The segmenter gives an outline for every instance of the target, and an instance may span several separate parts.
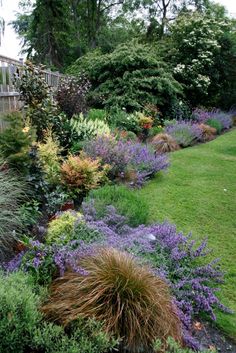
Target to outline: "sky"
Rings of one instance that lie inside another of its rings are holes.
[[[2,39],[2,44],[0,48],[0,55],[7,56],[14,59],[18,59],[22,57],[20,54],[21,48],[20,40],[18,39],[16,34],[9,24],[10,21],[14,20],[15,14],[18,10],[18,6],[19,0],[2,0],[2,7],[0,7],[0,17],[4,18],[6,24],[5,31],[4,35]],[[225,6],[228,11],[232,16],[236,17],[236,0],[219,0],[215,2],[217,2]]]

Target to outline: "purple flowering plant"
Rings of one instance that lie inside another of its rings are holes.
[[[214,109],[210,111],[205,110],[203,109],[197,108],[193,111],[192,116],[195,122],[206,124],[208,123],[206,122],[213,119],[217,121],[221,124],[223,129],[226,130],[232,127],[233,123],[233,113],[231,112],[224,112],[218,109]]]
[[[102,163],[111,165],[110,176],[111,180],[117,178],[121,180],[125,179],[126,176],[129,171],[134,171],[135,177],[131,182],[130,185],[135,186],[140,186],[150,177],[156,173],[167,168],[169,164],[166,155],[156,155],[154,150],[150,146],[128,140],[118,139],[113,136],[105,136],[100,136],[93,140],[86,143],[84,147],[84,152],[92,158],[101,158]]]
[[[178,144],[183,147],[187,147],[192,145],[198,141],[200,141],[202,136],[202,131],[198,124],[197,124],[193,121],[175,120],[172,124],[168,124],[165,129],[165,132],[173,137]]]
[[[214,308],[230,312],[220,302],[216,295],[217,287],[223,280],[223,274],[220,269],[218,260],[214,260],[208,263],[197,262],[198,258],[204,258],[209,252],[206,239],[198,247],[195,241],[191,239],[191,233],[187,236],[177,232],[175,225],[167,223],[155,224],[147,226],[142,225],[135,228],[127,227],[126,218],[118,214],[113,206],[108,206],[106,214],[102,219],[98,218],[97,214],[92,202],[82,204],[83,211],[87,226],[93,231],[97,231],[104,236],[87,244],[84,239],[74,239],[63,245],[48,245],[32,241],[28,250],[17,255],[6,267],[10,272],[19,268],[30,272],[36,276],[36,280],[42,284],[49,283],[55,277],[63,275],[67,268],[87,274],[78,265],[79,259],[94,253],[100,247],[111,247],[130,252],[139,258],[142,263],[148,263],[156,274],[166,280],[169,285],[181,320],[184,340],[189,347],[199,350],[199,344],[193,337],[191,332],[194,318],[203,313],[208,314],[212,320],[215,320]]]

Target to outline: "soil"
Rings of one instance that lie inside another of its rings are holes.
[[[194,324],[196,327],[194,331],[194,335],[198,340],[201,344],[203,348],[212,350],[212,352],[225,353],[236,353],[236,342],[229,338],[223,335],[221,331],[213,324],[209,322],[198,322]]]

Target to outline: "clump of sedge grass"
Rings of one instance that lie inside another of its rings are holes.
[[[131,352],[137,352],[140,348],[149,349],[157,338],[165,342],[169,336],[173,337],[176,341],[181,342],[181,334],[180,323],[174,309],[167,284],[161,279],[153,274],[147,267],[141,265],[129,254],[110,248],[100,249],[94,254],[86,257],[79,262],[79,266],[85,270],[75,273],[70,272],[53,283],[50,300],[41,308],[47,317],[66,326],[80,317],[87,318],[93,318],[104,323],[104,327],[107,333],[112,334],[123,340],[123,347]]]
[[[172,152],[180,149],[180,147],[173,137],[165,133],[159,133],[161,134],[157,134],[152,140],[152,144],[154,147],[157,153],[163,153]]]

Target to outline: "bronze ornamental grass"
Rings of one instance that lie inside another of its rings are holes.
[[[132,255],[110,248],[102,248],[95,254],[82,259],[78,265],[84,269],[84,273],[76,273],[68,272],[61,278],[54,281],[51,288],[50,300],[44,305],[42,309],[47,318],[62,324],[66,326],[80,317],[87,318],[94,318],[104,323],[106,332],[122,339],[122,346],[132,352],[136,352],[141,348],[149,348],[157,338],[165,342],[169,336],[181,343],[181,325],[174,308],[167,284],[152,273],[148,267],[139,264]]]

